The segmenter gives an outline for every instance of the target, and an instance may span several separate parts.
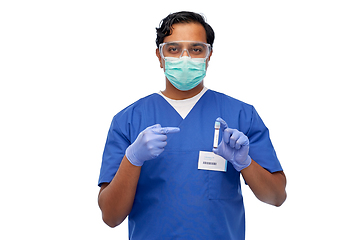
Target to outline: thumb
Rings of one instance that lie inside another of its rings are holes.
[[[224,131],[227,127],[228,129],[228,127],[227,123],[221,118],[219,117],[215,120],[218,122],[220,122],[222,130]]]
[[[218,154],[219,150],[218,148],[213,148],[213,152],[218,155],[219,155],[219,152]]]

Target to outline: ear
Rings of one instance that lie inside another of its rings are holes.
[[[158,47],[156,50],[156,56],[157,56],[160,63],[160,67],[163,68],[162,57],[161,59],[160,53]]]
[[[206,69],[207,69],[210,59],[210,58],[212,55],[213,51],[211,49],[211,51],[208,58],[207,57],[206,64]]]
[[[212,49],[209,55],[208,60],[209,62],[210,60],[211,55],[212,56],[213,51]]]

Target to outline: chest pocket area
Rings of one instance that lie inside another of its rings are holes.
[[[227,167],[227,172],[212,171],[208,171],[209,177],[208,183],[209,197],[210,200],[237,200],[240,198],[242,198],[240,182],[240,173],[235,170],[229,163]]]

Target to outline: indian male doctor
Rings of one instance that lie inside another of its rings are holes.
[[[111,227],[121,224],[128,215],[129,239],[245,239],[245,220],[244,207],[240,181],[240,173],[257,198],[266,203],[276,206],[282,205],[286,198],[286,178],[269,137],[269,132],[253,106],[223,94],[206,88],[204,82],[207,66],[211,56],[214,39],[214,31],[201,15],[191,12],[177,12],[169,15],[162,20],[157,31],[157,44],[156,55],[165,74],[166,86],[164,91],[146,96],[127,107],[113,117],[105,146],[99,180],[100,191],[98,200],[104,222]],[[202,154],[208,155],[210,164],[213,156],[215,160],[214,167],[222,159],[226,164],[224,169],[207,170]],[[220,123],[219,145],[214,149],[213,142],[215,121]]]

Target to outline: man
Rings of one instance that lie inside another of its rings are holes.
[[[123,110],[114,117],[109,131],[104,153],[99,182],[100,189],[99,202],[104,222],[111,227],[119,225],[128,215],[130,239],[245,239],[245,217],[240,182],[240,173],[259,200],[279,207],[286,199],[286,179],[270,140],[268,130],[253,107],[223,94],[205,88],[203,79],[211,56],[214,37],[213,29],[204,21],[203,16],[190,12],[178,12],[165,17],[157,31],[157,56],[166,76],[166,91],[150,95],[137,101]],[[220,123],[220,145],[213,144],[215,121]]]

